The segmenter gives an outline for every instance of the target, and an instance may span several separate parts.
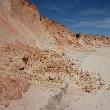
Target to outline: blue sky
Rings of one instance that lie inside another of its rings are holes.
[[[59,22],[65,25],[70,29],[75,32],[83,33],[96,34],[106,35],[110,35],[110,0],[29,0],[36,4],[42,16],[46,16]]]

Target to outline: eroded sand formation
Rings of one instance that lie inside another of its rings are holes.
[[[100,59],[103,57],[105,60],[104,65],[110,64],[108,60],[110,54],[109,49],[110,43],[110,39],[109,37],[93,35],[87,35],[79,34],[71,32],[63,25],[47,18],[41,17],[37,8],[24,0],[0,0],[0,109],[12,110],[42,110],[40,109],[48,110],[81,110],[82,108],[88,110],[88,109],[93,110],[105,110],[103,109],[109,110],[110,87],[109,76],[109,67],[104,66],[103,72],[97,71],[91,69],[95,63],[89,61],[85,62],[87,58],[94,54],[95,58],[99,57],[102,65],[104,60]],[[93,100],[100,100],[100,98],[104,99],[99,103],[97,103]],[[87,106],[87,100],[94,102]],[[107,56],[102,55],[103,51],[103,49],[105,53],[108,52]],[[105,101],[102,107],[99,105]],[[100,70],[100,65],[99,67],[95,70]],[[100,64],[100,61],[95,60]],[[79,103],[80,107],[76,105]],[[86,68],[82,67],[86,65]],[[105,77],[108,77],[107,81]],[[107,94],[108,98],[105,98]],[[106,74],[104,78],[104,74]],[[87,97],[85,100],[85,96]]]

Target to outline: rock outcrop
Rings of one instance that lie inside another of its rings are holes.
[[[30,46],[42,48],[53,48],[54,44],[54,40],[50,35],[50,34],[42,24],[40,20],[40,15],[36,7],[32,5],[31,5],[24,0],[1,0],[0,3],[0,35],[0,39],[1,41],[14,42],[18,41]]]
[[[53,20],[49,20],[49,19],[45,17],[41,17],[41,20],[43,24],[47,29],[48,30],[50,31],[56,42],[58,46],[62,46],[63,47],[71,45],[74,46],[80,46],[80,45],[77,40],[75,35],[76,34],[70,31],[69,30],[69,29],[65,27],[66,26],[59,24],[61,23],[58,23]]]
[[[80,37],[78,39],[79,43],[83,44],[85,46],[98,46],[100,47],[103,46],[101,47],[106,46],[110,46],[110,38],[105,36],[97,35],[96,35],[82,34],[78,36]]]
[[[33,5],[29,3],[25,0],[1,0],[0,3],[0,39],[1,41],[14,42],[18,41],[27,45],[35,47],[38,47],[42,49],[50,49],[52,50],[56,48],[68,46],[72,45],[72,46],[76,47],[89,46],[106,46],[110,44],[110,38],[102,37],[98,37],[94,35],[85,35],[81,34],[78,39],[77,37],[77,33],[70,32],[68,28],[67,28],[63,25],[47,18],[41,17],[37,8]]]
[[[82,34],[76,33],[69,31],[69,29],[59,23],[58,23],[53,20],[49,20],[49,19],[45,17],[41,17],[41,20],[43,24],[47,29],[48,30],[50,31],[52,35],[55,39],[57,43],[57,45],[65,47],[66,46],[67,48],[70,44],[71,45],[75,47],[81,47],[96,46],[110,46],[110,39],[109,37],[96,35]]]

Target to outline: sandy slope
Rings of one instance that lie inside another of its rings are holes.
[[[0,105],[0,110],[109,110],[110,108],[110,55],[110,48],[90,48],[93,46],[110,46],[110,39],[106,37],[102,36],[88,35],[84,35],[76,36],[76,33],[71,32],[62,25],[48,19],[42,19],[37,9],[32,5],[28,3],[23,0],[0,0],[0,74],[5,75],[12,75],[10,74],[20,75],[31,83],[29,90],[25,94],[20,90],[28,87],[21,81],[17,79],[17,81],[9,78],[8,80],[1,77],[0,87],[0,91],[1,101],[5,101],[8,99],[9,103],[4,108],[4,105]],[[18,92],[19,94],[24,96],[19,98],[20,100],[13,101],[9,100],[11,98],[18,96]],[[90,72],[84,72],[88,70]],[[20,86],[24,84],[23,87]]]
[[[110,54],[110,48],[93,48],[93,49],[85,51],[80,51],[75,49],[75,50],[68,52],[67,58],[72,58],[77,60],[77,65],[75,66],[91,72],[101,73],[102,77],[105,81],[105,83],[106,85],[101,89],[97,91],[97,90],[93,92],[89,93],[87,93],[81,90],[82,89],[74,85],[72,81],[67,80],[68,84],[68,86],[67,87],[65,82],[59,85],[57,83],[57,85],[53,87],[52,85],[46,87],[44,86],[41,87],[37,82],[33,82],[29,90],[23,97],[21,100],[12,102],[8,108],[1,107],[0,110],[4,109],[5,110],[109,110],[110,106],[110,88],[106,82],[109,81],[110,81],[109,68],[110,62],[109,58]],[[45,85],[48,85],[48,83],[44,81]],[[73,53],[73,57],[72,55]]]

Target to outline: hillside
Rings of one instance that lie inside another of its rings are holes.
[[[54,41],[52,37],[50,37],[50,34],[42,24],[40,20],[40,16],[38,10],[34,7],[36,6],[31,5],[23,0],[1,0],[0,3],[1,4],[0,9],[1,9],[0,12],[0,40],[5,41],[9,41],[13,42],[18,41],[28,45],[37,47],[38,46],[40,48],[45,48],[45,43],[47,46],[47,48],[51,48],[54,43]]]
[[[65,45],[65,46],[72,45],[78,47],[82,45],[101,45],[109,45],[109,38],[102,37],[98,37],[94,35],[83,35],[81,34],[79,38],[76,37],[77,33],[70,32],[65,26],[52,20],[50,20],[47,18],[45,18],[41,17],[36,7],[26,2],[24,1],[26,0],[1,0],[0,3],[1,4],[0,9],[0,25],[1,23],[0,32],[0,40],[9,41],[15,42],[13,41],[19,41],[23,43],[27,44],[31,46],[35,46],[41,48],[48,48],[52,49],[58,47],[58,45],[62,47]]]
[[[41,20],[43,24],[47,29],[48,30],[52,33],[53,37],[56,39],[57,43],[57,45],[67,46],[72,45],[75,47],[79,47],[84,46],[84,47],[89,46],[109,46],[110,44],[110,38],[105,36],[93,35],[85,34],[81,34],[69,31],[69,29],[63,25],[54,21],[55,20],[49,20],[49,19],[45,17],[41,17]]]
[[[82,110],[82,108],[86,110],[91,106],[90,110],[105,110],[104,109],[109,110],[109,102],[110,97],[109,92],[110,88],[109,71],[110,73],[109,67],[110,63],[109,59],[110,53],[110,38],[106,36],[91,35],[72,32],[65,26],[57,22],[46,17],[42,17],[39,12],[36,6],[31,4],[25,0],[0,0],[0,109],[9,110],[69,110]],[[103,102],[103,107],[99,105]],[[98,105],[99,109],[96,108]],[[98,102],[99,99],[100,103]]]

